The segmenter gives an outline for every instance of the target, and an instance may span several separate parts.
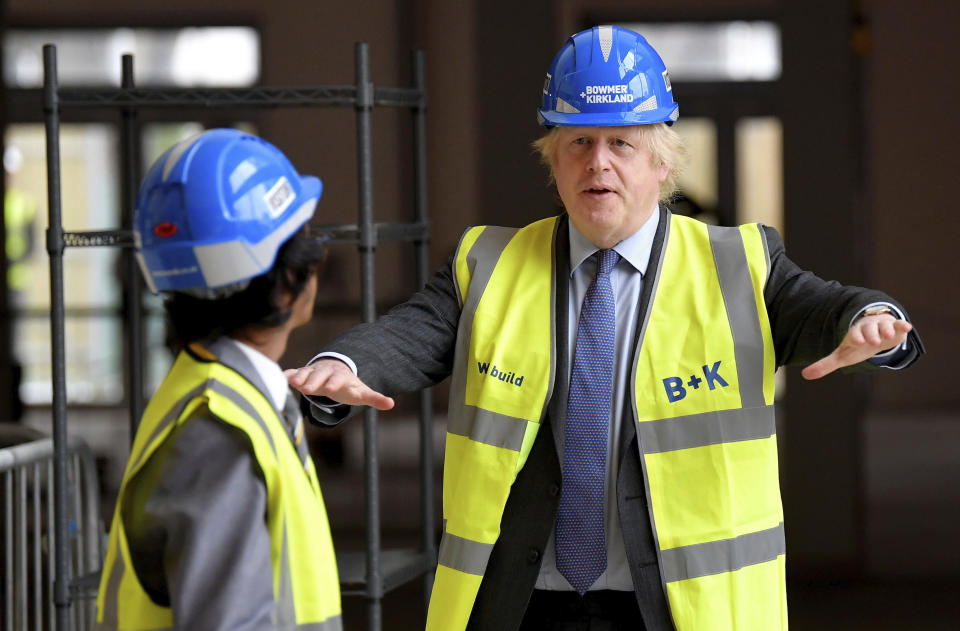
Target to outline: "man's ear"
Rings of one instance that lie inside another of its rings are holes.
[[[275,305],[278,309],[285,310],[291,309],[296,299],[289,290],[282,287],[278,287],[274,294]],[[287,286],[293,286],[296,281],[294,273],[287,268],[284,272]]]
[[[657,175],[659,183],[663,183],[667,178],[669,174],[670,170],[670,165],[665,162],[661,162],[657,167]]]

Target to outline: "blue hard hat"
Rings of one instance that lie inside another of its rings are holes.
[[[211,290],[240,283],[271,270],[281,245],[312,217],[322,190],[322,182],[316,177],[299,175],[285,155],[271,144],[255,136],[233,129],[212,129],[185,140],[167,150],[151,167],[143,180],[136,199],[134,223],[137,256],[151,291]]]
[[[678,119],[678,105],[674,102],[669,75],[660,57],[641,35],[617,26],[597,26],[573,35],[555,57],[547,74],[543,90],[542,106],[538,111],[538,122],[543,126],[622,126],[664,122],[670,125]]]

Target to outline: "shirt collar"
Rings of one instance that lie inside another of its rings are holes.
[[[235,345],[251,362],[267,388],[270,400],[278,410],[283,410],[289,390],[289,384],[280,366],[270,358],[253,348],[233,338],[225,337],[227,341]]]
[[[654,239],[659,222],[660,211],[658,206],[647,221],[634,233],[614,246],[614,250],[643,276],[646,272]],[[570,265],[571,275],[589,257],[599,249],[576,229],[573,223],[568,218],[569,228]]]

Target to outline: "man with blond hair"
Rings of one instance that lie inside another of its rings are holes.
[[[553,61],[544,84],[539,123],[550,130],[536,145],[555,182],[566,213],[518,229],[482,226],[466,230],[451,261],[420,292],[375,322],[347,331],[306,367],[288,372],[289,383],[309,395],[322,395],[345,404],[392,408],[390,394],[427,386],[452,376],[444,478],[444,529],[426,627],[431,630],[631,629],[697,631],[786,629],[785,546],[773,417],[774,371],[780,364],[808,364],[803,375],[814,379],[845,366],[903,368],[924,350],[900,306],[883,293],[825,281],[791,263],[775,230],[765,226],[718,227],[672,214],[665,204],[675,192],[685,149],[671,126],[679,114],[661,58],[638,33],[602,25],[573,35]],[[316,407],[314,417],[332,423],[347,410]]]

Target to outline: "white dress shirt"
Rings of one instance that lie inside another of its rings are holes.
[[[617,507],[617,480],[619,473],[619,458],[623,423],[632,421],[628,410],[624,410],[622,404],[629,389],[628,381],[643,278],[646,273],[654,238],[659,222],[659,209],[655,209],[650,218],[631,236],[613,247],[620,257],[610,276],[615,301],[616,317],[614,379],[611,414],[607,445],[607,469],[604,520],[607,550],[607,568],[590,589],[597,590],[601,589],[633,591],[633,584],[627,561]],[[573,358],[580,312],[585,292],[596,275],[596,261],[590,256],[599,249],[579,232],[571,222],[569,231],[571,272],[569,282],[568,313],[568,357]],[[556,568],[555,536],[552,531],[546,547],[536,588],[551,590],[574,590]],[[558,459],[563,462],[563,443],[557,445]],[[551,422],[561,424],[559,435],[563,436],[563,419],[552,418]]]

